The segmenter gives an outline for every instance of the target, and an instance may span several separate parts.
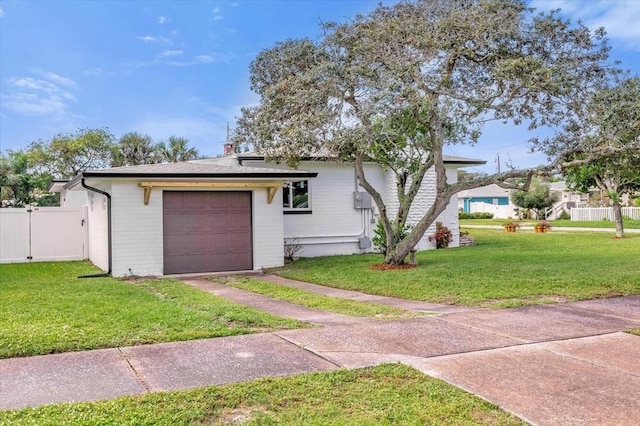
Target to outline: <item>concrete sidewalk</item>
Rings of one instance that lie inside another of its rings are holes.
[[[534,424],[547,425],[637,425],[640,414],[640,338],[619,331],[640,327],[640,296],[499,310],[460,309],[388,298],[387,302],[439,314],[394,321],[358,319],[321,312],[262,297],[250,297],[239,290],[191,278],[189,283],[222,296],[284,316],[308,319],[323,327],[262,334],[0,360],[0,408],[15,408],[67,401],[89,401],[144,393],[244,381],[260,377],[369,366],[385,362],[402,362],[478,395]],[[356,292],[340,293],[333,289],[313,288],[317,291],[352,298],[362,297]],[[289,282],[285,284],[312,289],[306,284]]]

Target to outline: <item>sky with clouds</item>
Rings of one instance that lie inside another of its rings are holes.
[[[83,128],[108,127],[116,137],[130,131],[146,133],[158,141],[173,135],[185,137],[207,157],[222,153],[227,123],[232,125],[242,106],[255,103],[258,97],[249,90],[248,66],[258,52],[288,38],[319,37],[319,21],[342,21],[358,13],[365,13],[375,7],[377,0],[189,1],[60,1],[0,0],[0,150],[25,148],[32,140],[48,139],[57,133]],[[541,10],[560,8],[573,20],[581,20],[590,27],[605,26],[612,46],[611,58],[622,60],[624,68],[640,75],[640,0],[532,0],[530,4]],[[525,142],[528,136],[524,129],[493,124],[488,126],[480,143],[474,147],[459,145],[448,149],[448,154],[486,159],[489,163],[479,170],[494,172],[496,155],[518,167],[528,167],[545,161],[543,156],[529,154]]]

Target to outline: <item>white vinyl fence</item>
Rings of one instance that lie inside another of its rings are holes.
[[[513,206],[509,205],[500,205],[492,204],[481,202],[470,202],[469,207],[470,213],[479,212],[492,213],[494,218],[503,218],[505,219],[514,217],[517,215],[514,211]]]
[[[76,207],[42,207],[20,208],[0,208],[0,263],[12,263],[36,261],[56,261],[79,260],[88,258],[88,249],[86,229],[87,215],[86,205]]]
[[[600,208],[574,208],[570,209],[571,221],[597,221],[608,220],[613,221],[613,208],[609,207],[604,207]],[[622,207],[622,216],[631,218],[636,220],[640,220],[640,207]]]

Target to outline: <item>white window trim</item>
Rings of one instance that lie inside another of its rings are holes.
[[[308,212],[312,211],[312,205],[311,201],[312,195],[312,191],[311,187],[310,180],[305,180],[307,189],[307,202],[308,206],[303,208],[299,207],[298,208],[294,207],[286,207],[283,205],[283,211],[292,212]],[[284,191],[289,191],[289,199],[292,200],[293,196],[292,189],[289,185],[293,182],[287,182],[282,186],[283,194],[283,202],[284,204]]]

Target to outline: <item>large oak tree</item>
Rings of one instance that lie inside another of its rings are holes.
[[[323,35],[317,41],[306,39],[284,41],[259,53],[251,66],[251,87],[260,97],[260,105],[244,108],[236,126],[234,141],[251,145],[269,159],[295,165],[304,157],[320,153],[353,162],[361,185],[375,200],[387,238],[385,263],[400,264],[457,192],[522,176],[527,187],[534,170],[513,170],[493,176],[480,176],[457,183],[447,182],[442,150],[447,144],[477,143],[484,123],[491,120],[528,124],[530,128],[559,125],[606,77],[608,49],[603,30],[592,31],[581,25],[572,25],[554,13],[537,14],[522,0],[420,0],[379,7],[367,15],[358,15],[348,23],[322,23]],[[397,187],[398,208],[387,208],[380,191],[367,178],[362,164],[372,160],[394,173]],[[428,172],[435,175],[436,197],[431,207],[406,236],[402,238],[410,208]]]

